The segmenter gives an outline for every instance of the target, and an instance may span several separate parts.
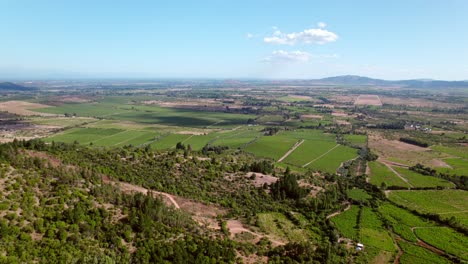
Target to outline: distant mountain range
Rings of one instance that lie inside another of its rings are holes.
[[[0,85],[0,91],[7,91],[11,92],[18,91],[29,91],[36,90],[36,88],[31,87],[27,87],[19,85],[9,82],[1,82]]]
[[[404,80],[392,81],[379,79],[375,79],[367,77],[352,75],[346,75],[342,76],[337,76],[314,80],[316,82],[325,84],[348,85],[367,85],[390,86],[398,86],[416,88],[468,88],[468,81],[446,81],[427,79]]]

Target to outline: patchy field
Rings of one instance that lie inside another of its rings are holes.
[[[439,108],[463,108],[464,106],[463,104],[442,102],[420,98],[397,97],[382,96],[381,100],[384,104],[397,105],[402,105],[416,107]]]
[[[440,160],[451,156],[447,154],[436,151],[433,151],[429,148],[424,148],[417,146],[409,144],[396,140],[390,140],[385,138],[380,134],[375,133],[371,133],[368,138],[368,142],[370,149],[377,153],[382,160],[386,160],[395,162],[407,165],[415,165],[418,163],[428,166],[434,166],[434,160]]]
[[[33,110],[39,109],[43,109],[50,106],[41,104],[22,101],[8,101],[4,102],[0,102],[0,111],[3,111],[19,115],[26,116],[40,116],[38,115],[47,116],[55,116],[57,115],[44,113],[36,112]]]
[[[383,105],[381,99],[380,101],[380,97],[377,95],[359,95],[356,99],[354,103],[354,105],[366,105],[377,106],[381,106]]]
[[[312,236],[311,232],[296,225],[283,214],[279,213],[275,213],[261,213],[257,215],[260,229],[266,233],[271,235],[272,237],[281,241],[302,242],[308,241]]]

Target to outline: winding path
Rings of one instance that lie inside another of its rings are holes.
[[[231,239],[234,238],[235,234],[243,233],[244,232],[249,233],[256,237],[256,239],[260,240],[261,238],[265,237],[271,241],[272,245],[276,246],[285,245],[284,241],[277,240],[268,235],[265,235],[254,232],[253,231],[246,228],[245,228],[241,222],[237,220],[236,220],[231,219],[227,221],[227,229],[228,227],[230,234],[231,232]]]
[[[344,203],[348,205],[344,208],[344,209],[333,213],[327,216],[326,219],[329,219],[342,213],[350,209],[351,207],[351,203],[348,202]]]
[[[106,177],[102,177],[104,183],[113,185],[117,186],[124,192],[138,192],[147,195],[151,193],[152,194],[163,196],[177,209],[181,209],[179,205],[176,201],[173,196],[167,193],[150,190],[139,186],[128,183],[118,181],[114,181],[108,180],[110,179]]]

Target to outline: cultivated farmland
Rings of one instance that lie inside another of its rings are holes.
[[[417,211],[424,213],[433,213],[438,214],[443,218],[448,218],[453,217],[466,226],[468,226],[468,192],[463,190],[421,190],[419,191],[414,190],[410,191],[390,191],[389,199],[396,203]]]

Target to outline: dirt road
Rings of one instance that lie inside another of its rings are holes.
[[[295,145],[282,156],[278,161],[279,162],[283,161],[286,157],[287,157],[297,148],[305,141],[303,139],[295,143]]]

